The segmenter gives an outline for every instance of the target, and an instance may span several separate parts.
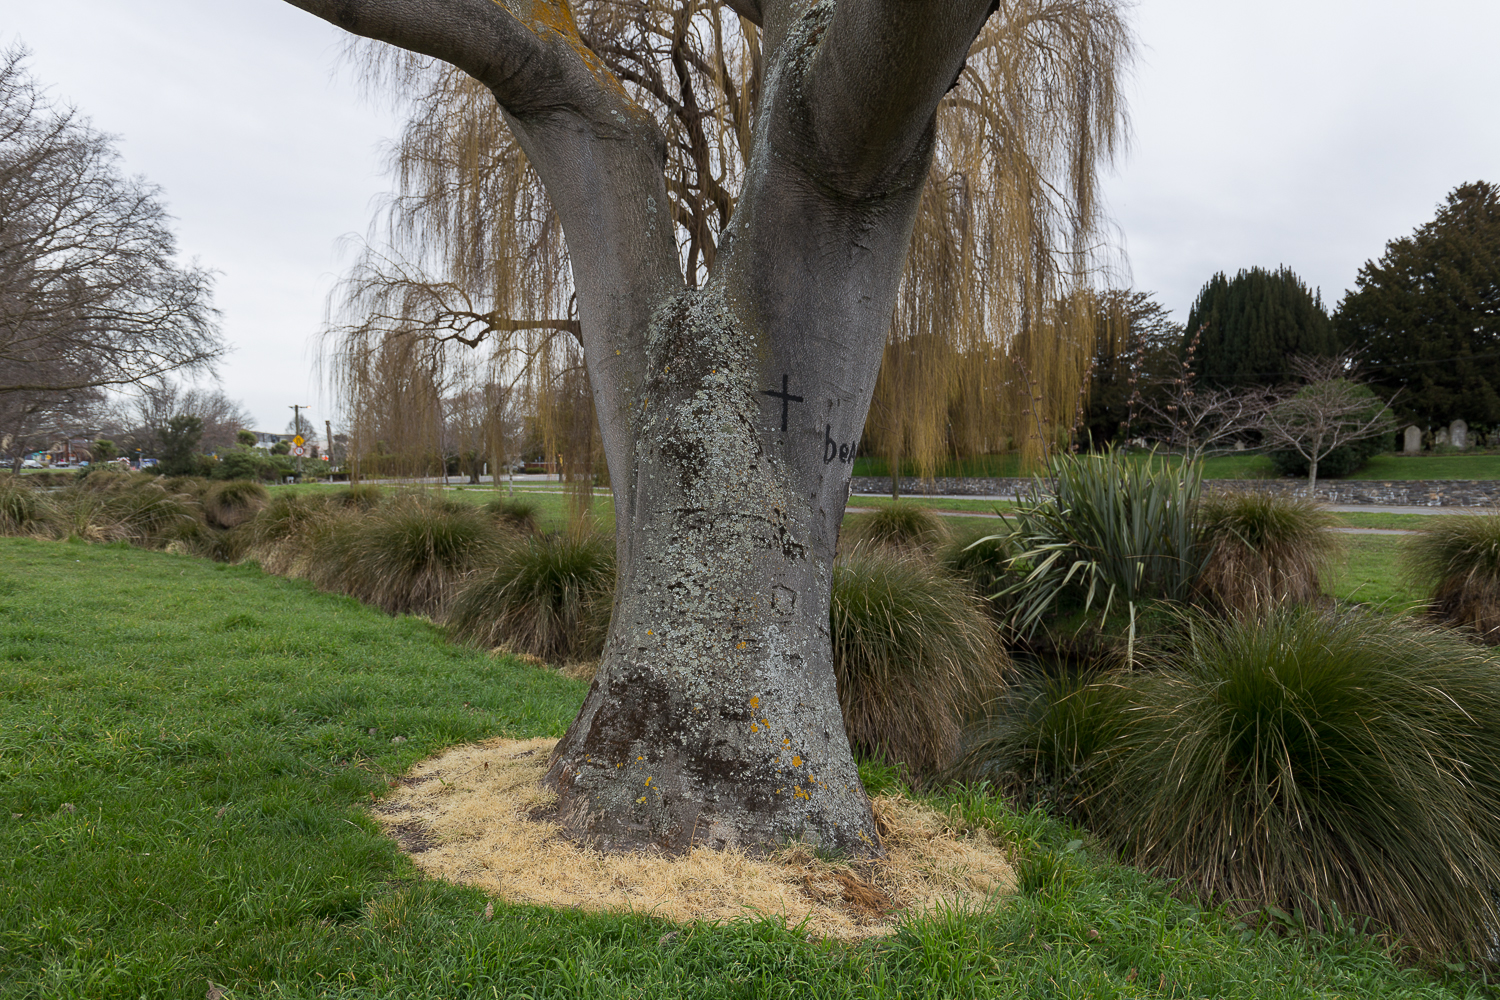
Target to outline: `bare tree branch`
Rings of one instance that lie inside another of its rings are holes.
[[[14,49],[0,55],[0,394],[20,392],[63,393],[150,380],[181,369],[205,371],[224,353],[210,300],[213,276],[201,267],[177,265],[175,240],[156,188],[121,174],[112,138],[97,131],[70,109],[59,109],[45,101],[23,67],[24,51]]]

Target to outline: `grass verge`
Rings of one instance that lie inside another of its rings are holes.
[[[450,745],[491,736],[559,735],[577,710],[584,685],[446,643],[437,629],[258,571],[130,548],[0,538],[0,994],[17,998],[197,997],[222,986],[222,996],[405,998],[533,997],[737,998],[1012,997],[1480,997],[1473,979],[1400,969],[1348,927],[1303,939],[1174,899],[1166,884],[1110,862],[1078,832],[1036,813],[1018,814],[978,790],[927,799],[997,831],[1012,844],[1023,892],[1005,906],[911,921],[888,943],[857,947],[816,944],[766,921],[677,927],[643,914],[598,915],[496,904],[471,889],[423,879],[377,830],[362,808],[413,762]],[[892,782],[891,770],[867,766],[863,773],[872,794]]]

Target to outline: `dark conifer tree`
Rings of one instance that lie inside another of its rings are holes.
[[[1189,313],[1184,337],[1190,339],[1203,327],[1197,355],[1199,379],[1206,385],[1227,386],[1282,383],[1289,380],[1289,356],[1334,356],[1341,349],[1319,295],[1310,290],[1290,269],[1283,266],[1273,272],[1256,267],[1240,271],[1233,280],[1220,271],[1203,288]]]
[[[1500,425],[1500,241],[1500,188],[1485,182],[1464,184],[1449,194],[1434,220],[1419,227],[1413,235],[1390,241],[1381,260],[1368,262],[1360,269],[1355,288],[1340,302],[1334,328],[1363,356],[1377,391],[1388,398],[1401,390],[1393,405],[1406,417],[1435,428],[1460,417],[1471,424]]]

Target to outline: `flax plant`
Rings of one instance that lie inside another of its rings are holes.
[[[1011,623],[1021,635],[1032,635],[1045,618],[1075,601],[1102,623],[1116,609],[1129,615],[1127,660],[1133,660],[1138,605],[1147,600],[1187,602],[1201,570],[1202,556],[1195,543],[1192,514],[1201,486],[1201,469],[1194,463],[1175,464],[1153,456],[1133,462],[1113,453],[1102,456],[1063,455],[1053,461],[1051,491],[1041,482],[1034,483],[1031,499],[1011,517],[1008,541],[1016,550],[1009,563],[1016,576],[996,597],[1011,604]],[[976,545],[1008,536],[989,536]]]

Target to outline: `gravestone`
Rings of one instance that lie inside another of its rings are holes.
[[[1449,432],[1447,428],[1440,428],[1435,432],[1434,439],[1434,447],[1449,445]]]
[[[1466,422],[1461,419],[1456,419],[1449,426],[1449,442],[1455,449],[1464,450],[1468,448],[1468,428]]]
[[[1403,452],[1409,454],[1419,453],[1422,449],[1422,430],[1415,425],[1410,425],[1404,430]]]

